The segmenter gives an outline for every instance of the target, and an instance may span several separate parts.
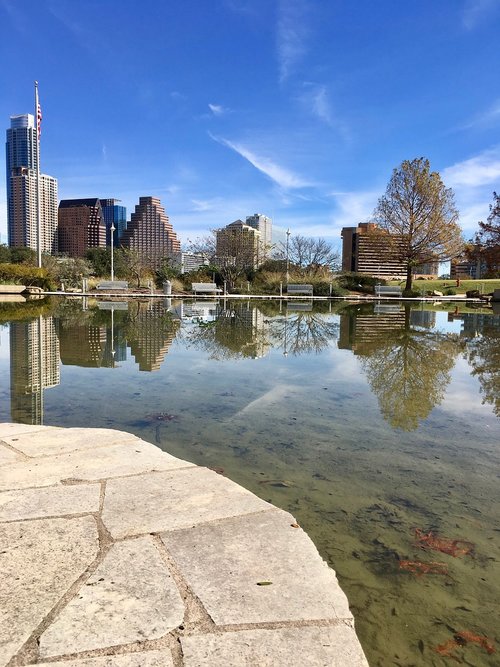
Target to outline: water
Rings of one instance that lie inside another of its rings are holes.
[[[277,302],[189,303],[154,301],[97,304],[76,299],[0,306],[0,336],[0,420],[56,425],[112,427],[130,431],[181,458],[216,468],[265,499],[293,513],[337,574],[354,612],[357,631],[371,665],[498,665],[500,578],[500,318],[487,311],[452,305],[411,308],[398,305],[298,304],[289,308]]]

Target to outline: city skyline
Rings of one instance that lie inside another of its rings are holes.
[[[291,229],[292,233],[326,237],[340,247],[340,228],[368,220],[393,171],[403,160],[425,155],[446,185],[454,189],[466,239],[474,233],[478,219],[485,219],[500,178],[500,101],[490,81],[500,59],[496,46],[500,8],[495,0],[445,0],[437,6],[426,0],[413,7],[390,3],[352,7],[302,0],[275,2],[236,0],[158,5],[146,0],[139,13],[132,2],[92,4],[84,14],[80,8],[52,0],[16,5],[9,0],[0,1],[2,51],[10,66],[0,73],[3,93],[0,108],[6,129],[11,115],[33,113],[32,81],[39,80],[42,110],[42,171],[58,178],[60,198],[116,197],[132,212],[140,196],[158,196],[182,242],[259,210],[272,219],[275,229]],[[0,231],[2,243],[7,241],[5,182],[0,183]],[[101,41],[94,31],[93,9],[106,39]]]

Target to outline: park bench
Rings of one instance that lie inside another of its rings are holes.
[[[380,297],[393,296],[398,297],[402,297],[402,290],[400,286],[389,286],[375,285],[375,296]]]
[[[97,285],[97,289],[100,290],[112,291],[115,290],[124,290],[128,289],[128,282],[124,281],[102,281]]]
[[[217,287],[215,283],[192,283],[191,291],[195,294],[209,293],[211,294],[216,293],[220,293],[223,291]]]
[[[313,294],[313,284],[288,284],[286,288],[287,290],[287,294],[292,295],[297,295],[302,294],[310,296],[314,295]]]

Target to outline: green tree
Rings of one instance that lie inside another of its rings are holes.
[[[36,266],[36,251],[27,247],[10,247],[5,244],[0,244],[0,263],[24,264],[32,266]]]
[[[474,237],[472,251],[468,254],[486,265],[486,276],[492,278],[500,276],[500,195],[495,192],[493,194],[494,202],[490,206],[490,214],[485,222],[479,222],[479,230]]]
[[[438,172],[431,172],[429,160],[421,158],[406,160],[394,170],[384,195],[380,198],[373,217],[387,240],[387,251],[406,266],[406,290],[412,290],[412,268],[422,263],[448,260],[458,255],[464,246],[458,221],[459,214],[455,206],[453,191],[444,185]]]
[[[111,272],[111,249],[107,247],[94,247],[87,250],[85,254],[85,258],[89,263],[91,265],[93,274],[99,277],[108,277]]]

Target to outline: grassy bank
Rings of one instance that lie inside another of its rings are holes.
[[[460,284],[457,288],[456,280],[413,280],[413,289],[420,291],[424,290],[429,291],[436,290],[444,292],[447,289],[455,289],[458,294],[471,290],[478,290],[482,293],[487,294],[492,292],[496,289],[500,289],[500,279],[468,280],[460,280]],[[404,286],[405,282],[404,280],[401,281],[390,281],[389,285],[397,285]]]

